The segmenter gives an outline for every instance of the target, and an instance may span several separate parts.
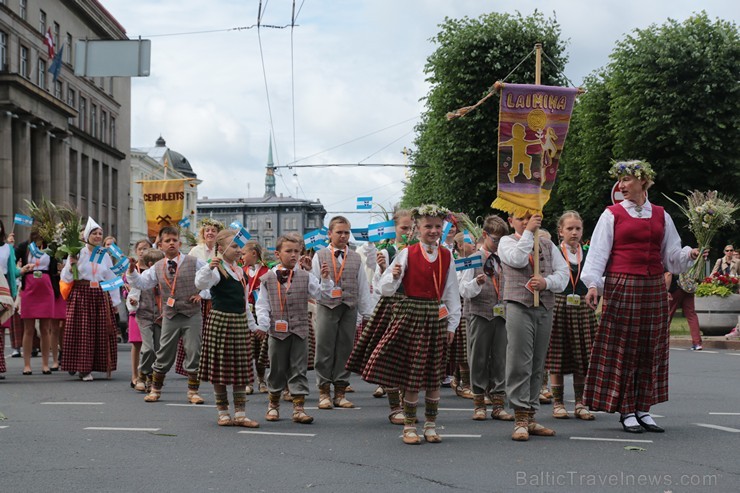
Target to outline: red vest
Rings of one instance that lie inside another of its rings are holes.
[[[663,207],[652,205],[652,218],[633,218],[621,204],[608,207],[614,216],[614,239],[609,262],[606,269],[608,273],[622,273],[643,276],[653,276],[664,273],[661,251],[665,228],[665,216]]]
[[[431,263],[427,261],[421,249],[421,244],[417,243],[407,248],[408,254],[408,260],[407,267],[402,282],[405,295],[411,298],[430,300],[438,300],[442,296],[451,260],[451,254],[445,247],[438,247],[438,255],[436,260]],[[440,287],[439,297],[435,288],[434,276],[436,276]],[[440,281],[440,263],[441,262],[442,277]]]

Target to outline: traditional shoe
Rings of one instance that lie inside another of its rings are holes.
[[[138,379],[134,387],[134,390],[138,392],[145,392],[146,390],[146,386],[144,380],[140,379]]]
[[[345,396],[341,395],[342,396],[335,396],[334,401],[333,399],[333,404],[335,407],[346,408],[353,408],[355,407],[353,403],[351,401],[347,400]]]
[[[91,373],[86,373],[88,374],[81,375],[81,380],[87,382],[93,381],[93,377]]]
[[[268,393],[268,389],[266,383],[263,381],[259,381],[258,387],[258,391],[261,393]]]
[[[646,416],[640,417],[639,415],[635,415],[637,421],[642,428],[649,432],[662,433],[666,430],[655,424],[646,423],[642,418]]]
[[[398,411],[394,412],[391,412],[388,417],[390,422],[395,425],[404,425],[404,415],[402,411]]]
[[[473,414],[472,419],[478,421],[483,421],[487,420],[487,411],[485,407],[481,407],[479,408],[475,408]]]
[[[131,382],[130,380],[130,387],[131,389],[135,389],[136,385],[136,381],[132,380]]]
[[[230,415],[228,413],[226,414],[220,414],[219,413],[217,422],[218,426],[233,426],[233,421]]]
[[[348,393],[353,393],[356,391],[350,386],[352,385],[347,385],[345,389],[345,392]]]
[[[288,402],[292,402],[293,400],[293,398],[288,389],[285,389],[282,394],[282,400]]]
[[[247,395],[251,395],[254,393],[254,389],[253,386],[249,385],[248,384],[245,388],[245,392]]]
[[[233,422],[234,426],[239,426],[249,428],[259,428],[259,423],[246,417],[246,415],[242,412],[236,412],[234,416]]]
[[[630,413],[622,416],[621,415],[619,421],[622,425],[624,431],[629,433],[633,433],[640,434],[644,432],[638,421],[638,425],[628,425],[624,422],[631,417],[636,418],[636,416],[634,413]]]
[[[563,403],[554,403],[553,409],[552,416],[557,419],[569,419],[570,417]]]
[[[279,410],[280,409],[272,407],[274,408],[268,408],[268,410],[265,416],[265,420],[268,421],[274,422],[279,420]]]
[[[485,406],[489,406],[493,405],[493,402],[489,394],[485,394],[484,401],[484,403],[487,405]]]
[[[491,417],[493,420],[510,421],[514,421],[514,416],[506,412],[503,407],[494,407],[491,412]]]
[[[292,421],[297,423],[304,424],[308,424],[313,423],[314,419],[311,415],[306,414],[303,408],[295,408],[293,412]]]
[[[157,402],[161,397],[161,392],[159,391],[155,391],[153,388],[144,398],[145,402]]]
[[[426,422],[424,425],[423,435],[426,442],[431,443],[439,443],[442,441],[441,437],[437,434],[436,429],[436,424],[432,422]]]
[[[415,427],[404,427],[402,437],[403,443],[413,445],[421,443],[421,439],[419,436]]]
[[[536,436],[555,436],[556,432],[554,430],[547,428],[540,424],[535,421],[534,412],[533,410],[528,410],[528,434]]]
[[[514,427],[511,437],[512,440],[517,441],[529,441],[529,434],[527,426],[517,423]]]
[[[375,398],[381,398],[386,395],[386,391],[385,390],[382,386],[378,386],[372,395]]]
[[[460,397],[468,399],[473,399],[474,395],[473,391],[468,387],[461,387],[459,392],[457,395]]]
[[[189,403],[193,404],[198,405],[204,404],[204,399],[199,395],[197,391],[188,391],[187,395],[187,399]]]
[[[549,398],[546,389],[542,389],[539,395],[539,400],[540,404],[548,404],[552,403],[552,398],[550,393],[550,396]]]
[[[584,420],[590,421],[595,419],[595,415],[591,414],[587,407],[581,403],[576,404],[574,413],[575,417],[579,419]]]
[[[333,406],[331,398],[327,395],[328,396],[320,396],[319,401],[318,408],[321,409],[333,409]]]

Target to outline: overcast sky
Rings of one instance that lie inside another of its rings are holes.
[[[246,27],[256,23],[259,0],[99,0],[125,28],[130,39],[141,36],[152,40],[151,77],[132,79],[132,147],[152,146],[161,133],[169,147],[185,155],[201,180],[200,198],[260,196],[264,193],[264,173],[272,118],[275,135],[275,164],[368,163],[404,163],[403,147],[413,147],[413,128],[424,108],[420,100],[429,91],[422,68],[435,47],[430,41],[444,18],[475,17],[492,11],[531,14],[535,8],[558,18],[564,39],[568,40],[566,74],[577,86],[591,72],[605,65],[615,44],[629,32],[671,18],[682,20],[701,8],[710,16],[737,21],[739,9],[735,0],[601,0],[498,1],[486,0],[296,0],[296,9],[303,3],[291,41],[291,29],[261,29],[264,73],[257,29],[171,36],[160,35]],[[404,168],[353,168],[306,168],[285,169],[277,179],[277,192],[301,198],[320,199],[330,213],[355,210],[356,196],[370,196],[388,208],[401,197]],[[291,0],[263,0],[263,24],[284,25],[291,23]],[[350,214],[354,226],[365,226],[369,219],[366,214]],[[491,83],[507,74],[491,73]]]

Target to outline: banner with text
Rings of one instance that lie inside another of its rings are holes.
[[[170,225],[176,226],[183,217],[185,192],[184,194],[184,185],[186,180],[179,179],[177,180],[161,180],[141,181],[147,221],[147,235],[151,238],[155,238],[162,227]]]

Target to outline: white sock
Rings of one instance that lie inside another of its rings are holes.
[[[649,412],[637,411],[637,417],[638,415],[643,422],[644,423],[650,425],[656,425],[656,424]]]
[[[624,425],[629,427],[638,426],[639,426],[639,424],[634,414],[635,413],[630,413],[626,414],[622,414],[622,420]]]

